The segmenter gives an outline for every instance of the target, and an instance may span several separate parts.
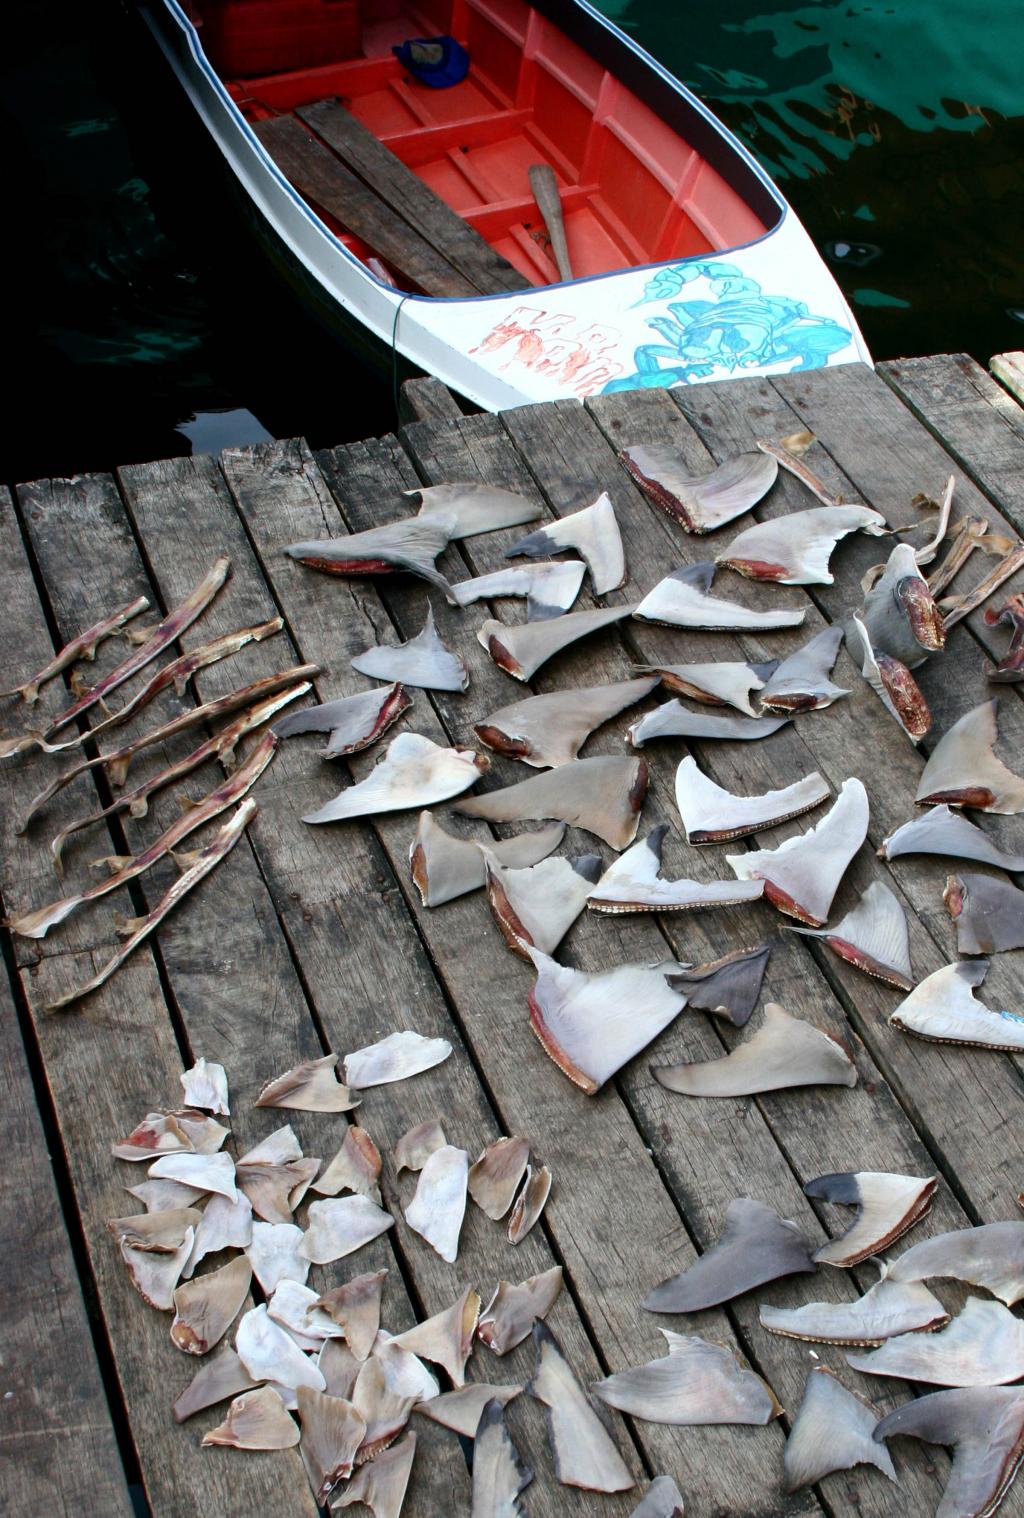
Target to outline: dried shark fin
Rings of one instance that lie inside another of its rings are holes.
[[[559,820],[589,831],[618,851],[626,847],[635,837],[647,788],[648,768],[644,760],[603,756],[577,760],[513,785],[456,803],[456,812],[490,821]]]
[[[347,1128],[341,1148],[323,1172],[312,1184],[312,1189],[321,1195],[334,1196],[345,1190],[365,1195],[379,1204],[380,1198],[378,1184],[382,1163],[378,1148],[366,1130],[352,1122]]]
[[[875,651],[864,623],[855,613],[846,634],[851,656],[860,662],[862,676],[910,740],[916,744],[929,732],[932,722],[931,714],[922,692],[908,667],[899,659],[889,654]]]
[[[670,960],[651,965],[627,964],[605,972],[587,972],[564,967],[532,947],[529,953],[538,975],[529,997],[530,1024],[545,1050],[562,1072],[587,1095],[593,1095],[613,1074],[657,1037],[680,1014],[686,997],[669,986],[666,975],[686,967]]]
[[[791,1309],[760,1306],[759,1314],[760,1325],[772,1334],[806,1341],[864,1347],[879,1345],[891,1336],[912,1332],[929,1332],[949,1322],[949,1316],[941,1302],[920,1283],[897,1283],[884,1276],[860,1298],[851,1302],[813,1302]]]
[[[386,1268],[356,1276],[347,1282],[326,1292],[316,1300],[315,1307],[326,1314],[343,1330],[348,1347],[357,1361],[364,1361],[372,1350],[379,1329],[383,1283],[388,1273]]]
[[[630,475],[649,499],[688,532],[701,534],[713,531],[748,511],[763,497],[775,482],[778,466],[776,459],[763,452],[745,452],[734,456],[703,476],[691,476],[682,454],[672,448],[655,445],[639,445],[621,450],[619,457]]]
[[[757,716],[751,701],[751,693],[762,690],[781,662],[774,659],[763,663],[732,661],[716,661],[676,665],[636,666],[641,670],[657,674],[666,689],[695,701],[715,706],[728,705],[751,717]]]
[[[921,572],[912,545],[898,543],[892,550],[882,575],[867,594],[860,616],[874,649],[894,657],[912,670],[931,653],[941,650],[945,646],[946,629],[929,584]]]
[[[40,687],[80,659],[94,660],[97,645],[106,638],[118,632],[131,619],[149,608],[150,603],[145,596],[139,596],[99,621],[66,643],[42,669],[22,683],[0,693],[0,697],[19,696],[27,705],[37,702]]]
[[[816,1367],[809,1372],[803,1398],[784,1451],[784,1489],[789,1493],[816,1483],[831,1472],[850,1469],[860,1464],[873,1464],[895,1484],[899,1484],[891,1457],[886,1449],[871,1437],[879,1419],[876,1408],[859,1394],[850,1389],[827,1367]]]
[[[298,1248],[299,1254],[313,1264],[330,1264],[356,1251],[392,1227],[395,1220],[367,1196],[358,1193],[314,1202],[309,1205],[307,1229]]]
[[[395,1145],[393,1157],[396,1174],[400,1174],[404,1167],[413,1172],[419,1172],[431,1154],[446,1144],[447,1140],[440,1123],[437,1119],[429,1119],[404,1133]]]
[[[1024,1458],[1024,1389],[985,1387],[936,1392],[907,1402],[881,1419],[874,1430],[874,1440],[881,1442],[899,1434],[954,1449],[952,1471],[935,1518],[991,1518],[1006,1496]]]
[[[339,1056],[333,1053],[317,1059],[304,1061],[281,1075],[273,1078],[263,1085],[255,1103],[256,1107],[272,1107],[324,1113],[338,1113],[348,1111],[359,1104],[347,1087],[334,1078]]]
[[[542,1214],[550,1196],[553,1180],[552,1172],[547,1165],[538,1168],[528,1165],[523,1186],[511,1210],[505,1234],[510,1244],[517,1246],[526,1238]]]
[[[605,491],[590,506],[548,524],[522,539],[506,551],[506,557],[526,556],[540,558],[568,549],[575,549],[584,561],[590,574],[594,594],[601,595],[621,587],[626,577],[625,555],[612,501]]]
[[[735,1027],[745,1026],[753,1012],[758,1000],[771,949],[769,943],[753,948],[734,951],[715,961],[690,968],[668,978],[670,985],[686,997],[687,1007],[692,1010],[705,1010],[726,1018]]]
[[[485,1406],[478,1422],[475,1439],[472,1474],[472,1500],[470,1518],[526,1518],[526,1511],[518,1499],[533,1479],[533,1472],[524,1463],[507,1427],[502,1403],[493,1397]]]
[[[465,1385],[465,1369],[471,1353],[481,1305],[479,1294],[470,1285],[452,1305],[400,1334],[394,1336],[391,1343],[444,1369],[457,1389]]]
[[[578,594],[587,567],[582,560],[542,562],[522,567],[512,567],[479,576],[451,586],[458,605],[464,607],[483,599],[499,599],[505,597],[525,597],[527,604],[527,621],[540,621],[563,615],[570,609]]]
[[[924,1240],[912,1246],[887,1267],[886,1278],[894,1282],[905,1283],[950,1277],[983,1288],[1011,1308],[1024,1297],[1024,1222],[1001,1222],[952,1231]]]
[[[409,1227],[421,1237],[448,1263],[454,1263],[458,1254],[459,1239],[466,1207],[469,1162],[467,1152],[449,1143],[429,1154],[420,1172],[415,1193],[404,1212],[405,1220]]]
[[[303,817],[305,823],[320,824],[378,813],[420,807],[449,799],[468,789],[489,766],[489,760],[472,750],[441,747],[420,734],[406,732],[393,739],[376,766],[364,779],[344,790],[320,809]]]
[[[225,1345],[210,1359],[204,1362],[189,1384],[172,1404],[172,1414],[177,1422],[183,1422],[197,1413],[246,1391],[255,1389],[256,1384],[245,1370],[233,1349]]]
[[[451,835],[438,823],[428,809],[420,813],[416,834],[409,851],[411,873],[424,907],[436,907],[483,886],[485,882],[485,868],[482,851],[476,842]],[[525,868],[547,857],[561,842],[565,832],[565,823],[557,823],[500,841],[488,837],[487,846],[502,864],[516,868]]]
[[[253,1272],[265,1293],[272,1293],[283,1279],[305,1284],[311,1263],[298,1252],[303,1240],[303,1232],[293,1223],[272,1224],[267,1222],[254,1222],[251,1242],[245,1252],[253,1268]]]
[[[919,1177],[880,1172],[830,1173],[813,1179],[803,1187],[806,1196],[856,1208],[857,1215],[846,1232],[819,1249],[814,1256],[816,1262],[849,1268],[889,1248],[923,1217],[930,1207],[938,1182],[937,1176]]]
[[[445,645],[436,632],[432,607],[428,605],[426,620],[419,634],[396,647],[382,644],[371,647],[350,660],[351,667],[360,673],[375,679],[398,682],[410,687],[444,691],[464,692],[469,686],[469,670],[464,660]]]
[[[226,1197],[233,1205],[238,1199],[234,1176],[235,1168],[233,1157],[225,1153],[197,1153],[193,1154],[170,1154],[154,1161],[150,1167],[149,1174],[151,1178],[168,1178]]]
[[[834,624],[824,628],[799,650],[781,663],[762,689],[759,698],[761,708],[773,712],[795,713],[825,708],[841,697],[850,694],[849,690],[837,686],[828,678],[836,660],[843,633],[841,625]]]
[[[828,784],[817,771],[782,789],[755,796],[736,796],[719,786],[702,772],[694,759],[688,755],[680,763],[676,771],[675,793],[688,844],[697,845],[728,842],[780,824],[813,809],[829,799],[831,793]]]
[[[660,1330],[668,1345],[667,1355],[642,1365],[621,1371],[593,1384],[594,1394],[608,1406],[646,1421],[675,1426],[701,1426],[725,1424],[766,1425],[784,1411],[767,1382],[746,1367],[730,1349],[696,1336],[681,1335],[668,1330]]]
[[[688,710],[678,698],[660,704],[628,728],[627,741],[637,750],[653,739],[671,737],[708,740],[753,741],[772,735],[791,720],[787,716],[753,717],[710,714]]]
[[[663,880],[660,875],[663,841],[669,826],[662,824],[652,830],[645,840],[635,844],[605,871],[586,899],[589,909],[612,914],[646,911],[689,910],[739,904],[759,899],[763,893],[763,882],[735,882],[727,880],[700,882],[687,879]]]
[[[410,518],[343,537],[296,542],[285,547],[283,552],[304,566],[332,575],[346,577],[367,577],[403,571],[418,575],[442,591],[449,602],[455,604],[451,587],[435,566],[435,560],[451,540],[454,518],[445,516],[436,519],[424,517]]]
[[[332,1505],[333,1511],[360,1503],[370,1509],[375,1518],[400,1518],[415,1456],[416,1434],[408,1431],[403,1438],[376,1456],[373,1460],[360,1465],[341,1493],[335,1495]]]
[[[1024,1324],[1001,1302],[969,1296],[961,1312],[946,1326],[930,1334],[911,1333],[888,1338],[883,1345],[866,1354],[847,1354],[847,1361],[854,1368],[868,1375],[883,1375],[932,1384],[957,1387],[1001,1385],[1024,1377]]]
[[[180,1076],[186,1103],[189,1107],[198,1107],[218,1115],[228,1115],[230,1111],[229,1105],[227,1079],[223,1065],[215,1062],[209,1062],[201,1056],[192,1067]]]
[[[298,1414],[301,1426],[300,1453],[307,1471],[316,1503],[323,1505],[338,1482],[351,1476],[357,1452],[366,1434],[366,1424],[355,1408],[347,1400],[303,1386],[297,1389]]]
[[[245,1450],[280,1450],[298,1445],[300,1437],[299,1429],[288,1413],[278,1392],[270,1386],[260,1386],[237,1397],[231,1403],[224,1421],[203,1435],[202,1446],[224,1446]]]
[[[133,1285],[148,1305],[160,1311],[171,1311],[174,1305],[173,1295],[182,1271],[192,1250],[195,1230],[190,1226],[184,1230],[181,1244],[173,1251],[134,1248],[123,1238],[119,1243],[120,1253]]]
[[[659,683],[657,676],[588,688],[563,690],[532,696],[499,709],[473,728],[485,746],[507,757],[521,760],[532,768],[557,767],[575,759],[581,746],[595,729],[649,695]]]
[[[494,1385],[484,1382],[474,1382],[456,1390],[417,1404],[415,1411],[467,1439],[474,1439],[484,1408],[488,1402],[495,1400],[503,1407],[522,1393],[523,1387],[518,1385]]]
[[[1005,683],[1024,681],[1024,595],[1018,594],[1010,597],[1000,608],[987,608],[984,614],[984,621],[989,628],[1005,624],[1010,630],[1010,643],[1002,658],[989,670],[989,680]]]
[[[650,1292],[642,1304],[648,1312],[689,1313],[727,1302],[771,1281],[797,1273],[815,1272],[808,1244],[795,1222],[780,1217],[770,1206],[749,1198],[735,1198],[727,1208],[724,1226],[716,1242],[688,1268],[662,1282]]]
[[[212,1195],[208,1201],[197,1229],[192,1253],[183,1272],[185,1279],[192,1277],[197,1266],[207,1255],[229,1248],[248,1248],[252,1237],[252,1207],[248,1197],[242,1192],[232,1201],[224,1195]]]
[[[667,1476],[658,1476],[652,1482],[640,1504],[633,1511],[629,1518],[684,1518],[684,1501],[674,1480]]]
[[[282,1326],[270,1318],[266,1304],[260,1304],[246,1312],[239,1322],[235,1337],[235,1348],[243,1365],[254,1380],[272,1383],[280,1391],[293,1393],[302,1385],[321,1391],[326,1388],[323,1375]]]
[[[741,532],[715,562],[752,579],[785,584],[832,584],[835,580],[829,569],[829,559],[838,542],[852,532],[863,531],[876,537],[888,531],[883,515],[867,506],[841,505],[813,508],[761,522]]]
[[[559,857],[551,857],[528,869],[518,870],[503,867],[488,849],[482,847],[485,861],[487,898],[494,918],[508,947],[521,958],[527,959],[526,945],[532,945],[551,955],[581,912],[602,871],[601,858],[595,854],[583,855],[571,860]]]
[[[521,1180],[526,1170],[530,1152],[530,1142],[521,1136],[503,1136],[489,1144],[470,1168],[468,1179],[469,1194],[488,1217],[495,1221],[502,1219],[511,1207]]]
[[[767,1003],[763,1023],[756,1033],[725,1056],[711,1061],[653,1068],[654,1077],[667,1089],[691,1096],[736,1097],[806,1085],[856,1085],[857,1068],[839,1040],[808,1022],[790,1016],[778,1003]]]
[[[1024,947],[1024,893],[1008,881],[985,875],[965,872],[957,876],[948,876],[943,901],[957,929],[957,946],[959,954],[990,954]]]
[[[143,917],[134,919],[125,943],[90,981],[50,1003],[47,1010],[58,1010],[91,994],[104,984],[186,895],[222,861],[239,840],[249,822],[256,814],[256,806],[251,797],[245,799],[228,821],[168,890],[155,907]]]
[[[556,1477],[560,1483],[592,1491],[611,1492],[630,1490],[635,1484],[633,1478],[582,1387],[566,1361],[556,1340],[544,1322],[538,1320],[532,1331],[536,1354],[535,1372],[525,1390],[547,1408],[547,1426]]]
[[[598,608],[568,613],[558,618],[515,625],[507,625],[494,619],[487,619],[478,630],[477,638],[497,666],[518,680],[526,683],[551,658],[584,637],[617,623],[630,615],[633,608],[627,605]]]
[[[362,692],[295,712],[275,723],[275,731],[280,739],[311,732],[328,732],[330,736],[325,757],[337,758],[360,752],[372,745],[412,704],[401,682],[397,680],[389,686]]]
[[[632,611],[636,618],[665,625],[700,630],[768,630],[802,625],[805,615],[804,608],[756,611],[740,604],[711,596],[709,592],[716,573],[716,563],[706,561],[682,566],[661,580]]]
[[[359,1367],[351,1393],[352,1404],[365,1422],[366,1432],[356,1457],[357,1466],[372,1461],[394,1441],[406,1426],[416,1398],[389,1384],[385,1370],[380,1360],[373,1354]]]
[[[975,997],[974,990],[984,979],[990,963],[986,958],[947,965],[925,978],[890,1015],[889,1024],[925,1040],[1012,1052],[1024,1050],[1024,1013],[991,1010]]]
[[[346,1082],[359,1089],[391,1083],[413,1077],[445,1061],[452,1054],[452,1045],[444,1038],[429,1038],[410,1030],[400,1030],[373,1044],[346,1055],[344,1066]]]
[[[439,520],[444,523],[452,541],[512,527],[537,519],[542,515],[542,508],[522,495],[492,485],[477,483],[446,483],[402,492],[409,500],[420,502],[417,521]]]
[[[763,880],[766,896],[779,911],[813,927],[822,927],[827,919],[835,893],[849,865],[866,838],[869,818],[868,796],[861,781],[854,777],[845,781],[830,811],[813,829],[787,839],[776,848],[725,857],[739,880]]]
[[[534,1323],[546,1317],[561,1291],[563,1283],[562,1267],[557,1265],[514,1286],[503,1279],[480,1316],[476,1332],[479,1339],[496,1355],[503,1356],[529,1336]]]
[[[915,853],[945,855],[961,859],[994,865],[1012,873],[1024,870],[1024,854],[1010,854],[1005,852],[980,828],[945,805],[940,805],[906,823],[885,839],[877,851],[879,857],[888,860]]]
[[[918,805],[947,805],[1003,814],[1016,814],[1024,811],[1024,779],[1010,771],[993,753],[997,732],[998,701],[993,699],[974,708],[959,719],[942,737],[925,765],[915,797]]]
[[[186,1354],[205,1355],[222,1339],[248,1295],[252,1274],[250,1263],[244,1255],[238,1255],[221,1268],[177,1286],[174,1292],[174,1318],[170,1332],[172,1342]]]
[[[865,889],[856,906],[831,928],[792,927],[788,930],[805,936],[821,938],[836,955],[871,976],[905,991],[910,991],[913,985],[913,972],[910,958],[909,934],[905,912],[894,892],[881,881],[874,881]]]

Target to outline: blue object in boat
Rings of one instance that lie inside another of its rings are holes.
[[[469,56],[465,48],[454,38],[448,35],[431,38],[413,39],[391,49],[399,61],[416,79],[432,88],[446,88],[461,82],[466,76],[469,66]]]

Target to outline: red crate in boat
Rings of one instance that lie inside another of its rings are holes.
[[[353,58],[361,53],[361,24],[358,0],[203,0],[198,8],[204,49],[220,73],[234,79],[309,68]]]

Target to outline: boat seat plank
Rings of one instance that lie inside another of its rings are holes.
[[[471,298],[480,293],[438,250],[349,170],[293,116],[285,116],[254,123],[253,130],[289,180],[303,196],[316,202],[393,266],[395,270],[429,296],[444,298]]]
[[[525,278],[433,190],[337,100],[324,100],[298,108],[297,115],[323,139],[349,170],[359,177],[390,209],[405,220],[483,295],[523,290]]]

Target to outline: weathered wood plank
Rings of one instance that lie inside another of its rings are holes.
[[[990,370],[996,377],[1017,400],[1024,400],[1024,354],[1019,349],[994,356],[990,360]]]
[[[336,99],[325,99],[297,109],[296,113],[362,182],[399,217],[406,222],[482,294],[522,291],[526,282],[518,270],[491,247],[488,242]]]
[[[442,419],[458,419],[463,413],[451,391],[437,380],[430,377],[420,377],[405,381],[399,392],[399,415],[403,424],[421,420]]]
[[[255,122],[252,128],[287,178],[304,197],[316,202],[426,294],[438,297],[471,297],[479,293],[475,286],[403,219],[391,210],[291,115]]]

